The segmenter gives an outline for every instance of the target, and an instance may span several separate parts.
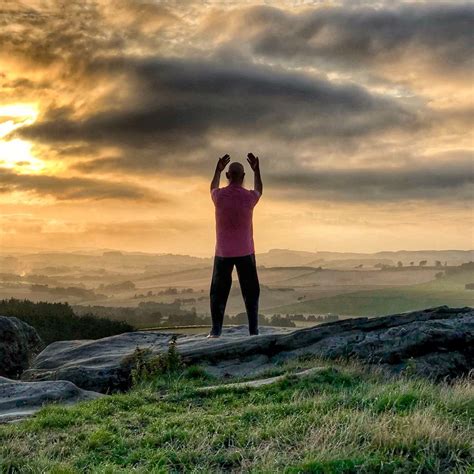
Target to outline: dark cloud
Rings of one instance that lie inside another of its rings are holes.
[[[32,192],[38,195],[45,195],[52,196],[59,200],[92,200],[115,199],[131,200],[164,201],[164,199],[144,188],[129,184],[75,177],[69,178],[64,178],[55,176],[39,175],[17,174],[8,170],[0,169],[0,192],[4,193],[7,192],[19,191]]]
[[[448,160],[445,156],[441,161],[437,155],[429,162],[421,164],[417,162],[401,167],[392,167],[356,169],[322,170],[308,169],[284,175],[267,173],[267,181],[279,189],[285,199],[319,199],[327,201],[377,201],[381,202],[428,199],[443,202],[462,201],[471,202],[474,197],[474,170],[472,153],[467,151],[457,153]]]
[[[426,2],[382,7],[384,8],[357,7],[309,8],[298,14],[293,14],[280,9],[267,6],[257,6],[240,11],[240,20],[232,22],[235,39],[229,40],[238,48],[250,44],[253,54],[306,64],[320,65],[327,63],[352,71],[367,67],[393,63],[398,64],[401,59],[411,59],[416,62],[428,63],[445,77],[456,73],[471,74],[473,64],[472,46],[474,38],[474,6],[472,2],[449,4]],[[206,29],[205,34],[221,35],[221,26],[216,22]]]
[[[225,67],[214,62],[198,62],[191,60],[141,60],[127,59],[112,61],[103,59],[89,66],[96,71],[105,71],[112,76],[125,71],[134,88],[132,96],[128,95],[125,104],[120,108],[113,102],[113,109],[101,111],[82,120],[73,119],[71,110],[52,110],[40,121],[19,131],[23,137],[48,142],[90,142],[139,146],[155,146],[157,151],[183,151],[205,145],[209,134],[218,133],[233,137],[253,135],[281,140],[292,140],[318,136],[335,137],[369,135],[389,129],[412,129],[418,126],[418,115],[396,100],[369,93],[363,88],[352,84],[340,85],[324,80],[262,67]]]

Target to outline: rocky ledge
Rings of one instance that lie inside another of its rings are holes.
[[[441,307],[375,318],[355,318],[302,329],[293,330],[263,327],[259,336],[248,336],[244,326],[225,329],[221,339],[206,339],[205,334],[177,336],[177,349],[187,363],[203,365],[211,373],[219,377],[246,376],[256,375],[272,367],[278,362],[310,354],[330,359],[341,358],[355,359],[368,364],[376,364],[395,374],[408,369],[411,374],[438,379],[456,377],[468,374],[474,367],[474,309],[469,307],[461,308]],[[126,389],[129,385],[131,365],[126,359],[137,347],[150,349],[153,354],[166,352],[172,335],[153,331],[139,331],[92,341],[64,341],[51,344],[37,356],[31,368],[23,373],[22,379],[27,381],[68,380],[83,389],[105,393],[116,390]]]
[[[89,400],[97,398],[104,395],[97,393],[83,390],[79,388],[71,382],[67,381],[23,382],[0,377],[0,423],[16,421],[32,415],[46,404],[54,402],[66,404],[72,404],[81,401]]]

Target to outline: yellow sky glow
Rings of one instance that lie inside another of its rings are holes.
[[[33,124],[37,119],[39,112],[37,105],[30,103],[0,104],[0,167],[13,170],[19,173],[43,173],[46,169],[45,163],[34,155],[32,151],[33,144],[25,140],[16,138],[10,139],[6,138],[11,132],[24,126]],[[2,122],[2,117],[8,118]]]
[[[50,1],[0,6],[9,26],[0,31],[0,244],[3,249],[18,247],[95,247],[208,256],[214,252],[214,211],[208,187],[218,158],[226,153],[246,166],[245,187],[253,187],[252,173],[244,159],[250,150],[260,157],[265,192],[254,213],[254,229],[258,253],[277,247],[301,250],[361,251],[474,248],[473,167],[468,164],[473,152],[474,90],[472,86],[472,33],[461,19],[474,14],[474,8],[463,2],[370,2],[299,2],[295,0],[215,2],[137,2],[133,0]]]

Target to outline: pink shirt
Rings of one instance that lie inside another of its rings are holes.
[[[211,191],[211,196],[215,205],[216,227],[216,242],[215,255],[225,257],[233,257],[249,255],[255,252],[254,246],[252,221],[253,209],[260,197],[260,192],[253,190],[248,190],[237,184],[231,184],[222,188],[216,188]]]

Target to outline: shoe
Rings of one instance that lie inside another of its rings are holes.
[[[219,338],[220,336],[212,334],[209,334],[205,337],[209,339],[215,338]]]

